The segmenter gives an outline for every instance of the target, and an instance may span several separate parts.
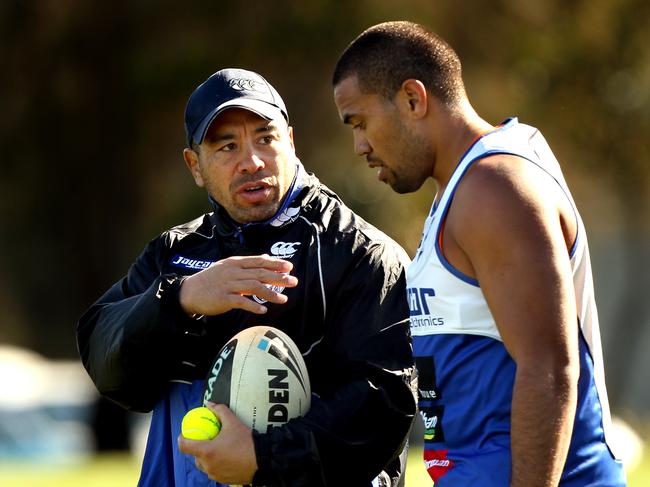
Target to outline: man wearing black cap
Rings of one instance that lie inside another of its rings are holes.
[[[82,361],[101,394],[132,411],[153,411],[139,486],[201,486],[231,484],[302,486],[403,486],[405,461],[404,446],[415,412],[415,404],[404,269],[409,260],[401,247],[348,209],[335,194],[305,170],[296,155],[285,105],[273,87],[260,75],[239,68],[218,71],[196,89],[188,101],[185,117],[187,142],[183,157],[197,185],[206,189],[214,211],[153,238],[124,277],[104,294],[79,320],[77,338]],[[201,404],[205,377],[216,352],[239,330],[256,325],[274,325],[290,335],[304,355],[312,387],[312,406],[306,415],[263,433],[253,432],[222,405],[212,406],[224,424],[221,433],[208,443],[179,439],[181,418],[190,409]]]

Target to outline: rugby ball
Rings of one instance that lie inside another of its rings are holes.
[[[272,427],[284,424],[294,417],[302,416],[309,410],[311,397],[310,383],[306,366],[300,351],[290,337],[278,329],[267,326],[255,326],[241,331],[223,346],[210,368],[206,382],[204,394],[204,404],[208,401],[227,405],[247,425],[258,432],[263,433]]]

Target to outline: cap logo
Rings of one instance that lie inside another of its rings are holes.
[[[228,80],[229,86],[233,89],[237,91],[253,91],[262,92],[263,83],[252,79],[246,78],[236,78]]]

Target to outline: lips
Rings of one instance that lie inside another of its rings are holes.
[[[241,184],[235,191],[238,197],[251,204],[261,203],[268,199],[272,194],[273,186],[267,182],[263,181],[252,181]]]
[[[387,174],[385,167],[381,161],[377,159],[373,159],[367,158],[368,167],[372,169],[377,168],[377,176],[378,180],[382,182],[386,182]]]
[[[263,190],[271,187],[271,184],[265,181],[260,180],[256,181],[251,181],[241,184],[236,190],[237,193],[246,193]]]
[[[367,157],[366,159],[367,161],[368,167],[371,168],[381,167],[383,165],[382,161],[376,158]]]
[[[383,166],[379,165],[375,166],[378,167],[377,174],[377,179],[382,182],[387,182],[387,179],[388,175],[387,171]]]
[[[244,192],[248,192],[257,191],[263,189],[264,189],[265,186],[260,184],[261,185],[256,185],[248,187],[242,190]]]

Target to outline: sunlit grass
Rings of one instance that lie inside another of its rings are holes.
[[[0,462],[0,485],[4,487],[112,487],[117,486],[124,487],[135,486],[139,475],[140,467],[139,459],[129,454],[104,454],[90,460],[81,462],[54,465],[22,462]],[[432,484],[422,464],[422,452],[420,448],[414,447],[410,450],[407,472],[407,487],[424,487]],[[650,485],[650,452],[646,451],[644,459],[637,468],[628,474],[628,487],[645,487]]]
[[[121,486],[128,487],[137,485],[140,468],[139,460],[127,453],[116,453],[114,454],[103,454],[88,460],[71,463],[59,464],[17,462],[5,463],[0,463],[0,486],[5,487],[110,487]]]

